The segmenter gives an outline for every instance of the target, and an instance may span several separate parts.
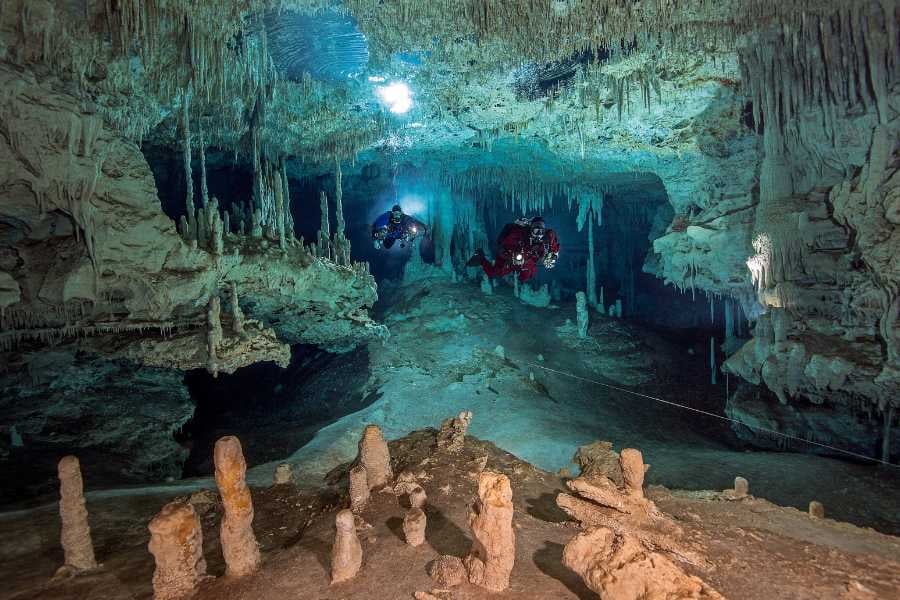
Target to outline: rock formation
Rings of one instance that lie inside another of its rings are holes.
[[[357,575],[362,563],[363,551],[355,529],[355,519],[352,511],[344,509],[338,513],[335,520],[336,528],[334,543],[331,556],[331,583],[339,583],[351,579]]]
[[[273,485],[285,485],[293,482],[293,474],[291,465],[288,463],[282,463],[277,466],[273,476]]]
[[[58,466],[58,473],[60,485],[60,496],[59,509],[61,520],[61,544],[63,548],[65,566],[79,570],[93,569],[97,567],[83,490],[83,482],[79,460],[73,456],[67,456],[60,460]]]
[[[380,488],[388,484],[393,477],[393,473],[391,467],[389,450],[381,429],[375,425],[367,425],[364,430],[359,445],[359,464],[366,469],[367,481],[370,490]]]
[[[515,563],[515,533],[512,522],[513,516],[512,490],[509,479],[502,474],[484,470],[479,476],[478,497],[470,508],[469,521],[473,537],[473,546],[464,560],[469,582],[493,592],[504,591],[509,585],[510,574]]]
[[[349,492],[351,508],[352,512],[358,513],[365,508],[370,496],[370,491],[366,468],[360,464],[350,469],[349,476]]]
[[[443,555],[428,564],[427,569],[429,575],[437,585],[443,588],[454,587],[463,583],[466,579],[467,575],[465,567],[461,559],[455,556]]]
[[[441,426],[437,442],[438,448],[450,452],[459,452],[463,448],[465,441],[465,436],[467,432],[473,416],[470,411],[461,411],[458,416],[444,421]]]
[[[635,449],[627,448],[622,450],[620,457],[620,464],[625,488],[628,494],[636,498],[643,498],[643,482],[646,471],[649,466],[644,464],[641,452]]]
[[[587,298],[583,291],[576,292],[576,306],[577,328],[578,336],[582,338],[587,337],[589,322]]]
[[[563,557],[564,564],[578,574],[589,588],[605,600],[641,600],[647,598],[689,598],[699,600],[724,600],[721,595],[698,578],[687,574],[669,559],[659,553],[648,551],[636,537],[626,534],[617,534],[607,528],[599,527],[577,535],[565,547]]]
[[[226,575],[238,577],[248,575],[256,571],[260,562],[260,553],[252,527],[254,513],[250,491],[245,481],[246,465],[239,440],[233,436],[226,436],[216,442],[214,451],[215,477],[224,508],[224,516],[222,520],[220,533],[222,549],[226,564]]]
[[[730,497],[736,500],[745,498],[749,492],[749,484],[748,480],[739,476],[735,478],[733,490],[730,491]]]
[[[580,477],[589,480],[597,478],[608,478],[619,486],[624,484],[619,454],[613,450],[613,443],[606,441],[599,441],[578,448],[572,460],[580,467]]]
[[[824,505],[820,502],[814,500],[809,502],[808,512],[811,517],[818,518],[825,518],[825,510]]]
[[[198,584],[206,575],[206,565],[202,552],[202,530],[200,521],[192,505],[188,502],[174,501],[164,506],[160,512],[150,521],[149,528],[151,537],[148,547],[155,560],[153,583],[154,600],[182,600],[192,596]]]

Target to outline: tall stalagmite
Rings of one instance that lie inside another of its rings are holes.
[[[375,425],[367,425],[359,443],[359,462],[366,470],[368,486],[370,490],[382,487],[390,482],[393,477],[393,473],[391,467],[389,450],[381,429]]]
[[[478,497],[470,508],[469,522],[474,540],[469,554],[464,560],[470,582],[494,592],[504,591],[509,585],[510,576],[515,560],[515,534],[512,522],[514,509],[510,481],[505,475],[485,470],[479,476]]]
[[[200,522],[192,504],[182,501],[173,501],[163,507],[149,524],[151,537],[148,548],[155,561],[153,584],[154,600],[183,600],[192,596],[198,584],[206,576],[206,564],[202,551],[202,530]]]
[[[65,565],[80,570],[97,568],[83,491],[83,481],[78,458],[74,456],[66,456],[58,462],[58,473],[60,484],[60,497],[59,508],[61,520],[61,543],[63,548]]]
[[[355,519],[352,511],[344,509],[338,513],[335,520],[336,529],[331,558],[331,569],[332,583],[338,583],[346,581],[356,576],[362,564],[363,550],[355,529]]]
[[[260,553],[252,527],[254,512],[251,496],[245,480],[246,466],[240,442],[235,436],[226,436],[216,442],[214,451],[215,479],[221,495],[225,513],[221,525],[221,542],[226,564],[226,576],[244,576],[256,571],[260,562]]]

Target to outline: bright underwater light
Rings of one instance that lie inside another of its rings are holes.
[[[402,82],[393,82],[384,86],[379,86],[375,88],[375,94],[384,106],[394,114],[403,114],[409,111],[412,107],[412,103],[411,92],[408,86]]]

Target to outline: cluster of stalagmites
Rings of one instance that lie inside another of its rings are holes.
[[[687,574],[670,557],[702,568],[706,560],[681,540],[683,533],[680,527],[657,510],[655,504],[644,496],[643,485],[645,473],[649,466],[644,464],[642,454],[636,449],[624,449],[615,462],[616,454],[607,442],[579,450],[575,460],[582,466],[581,476],[566,483],[573,494],[559,494],[556,502],[566,513],[582,524],[585,529],[566,545],[563,557],[564,564],[582,577],[588,587],[606,600],[637,600],[643,598],[670,598],[721,599],[721,595],[700,579]]]
[[[721,595],[696,576],[686,574],[675,560],[703,567],[706,561],[683,541],[681,529],[656,509],[654,503],[644,496],[643,483],[647,468],[639,451],[628,448],[617,455],[607,441],[580,448],[574,460],[581,466],[581,476],[568,482],[572,494],[559,494],[557,504],[584,527],[564,548],[563,563],[582,577],[589,588],[608,600],[638,600],[647,598],[722,599]],[[331,583],[338,584],[355,578],[364,564],[364,550],[356,529],[366,526],[362,517],[372,492],[407,496],[409,507],[402,522],[406,543],[415,548],[427,542],[427,495],[420,482],[428,479],[426,472],[404,471],[394,478],[388,445],[380,428],[369,424],[361,436],[356,464],[350,471],[350,507],[336,513],[334,541],[331,554]],[[465,557],[443,555],[428,563],[427,573],[441,589],[469,582],[493,593],[508,589],[515,561],[516,541],[512,485],[507,475],[483,468],[479,469],[477,494],[468,511],[472,545]],[[201,524],[192,500],[178,499],[164,506],[149,524],[149,548],[156,565],[153,577],[154,600],[178,600],[191,597],[207,575],[203,554]],[[217,442],[214,449],[215,477],[224,511],[220,539],[228,577],[236,578],[253,574],[260,566],[260,552],[252,526],[254,510],[246,480],[246,464],[239,439],[228,435]],[[79,464],[75,456],[60,460],[62,539],[67,569],[76,571],[96,568],[85,506]],[[436,440],[436,451],[453,453],[461,451],[472,414],[466,411],[444,422]],[[293,480],[290,465],[283,463],[275,469],[274,485],[288,484]],[[734,499],[746,498],[749,484],[738,476],[734,489],[725,492]],[[821,504],[809,507],[812,516],[822,516]],[[415,597],[432,598],[426,591]]]

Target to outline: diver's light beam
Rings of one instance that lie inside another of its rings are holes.
[[[403,114],[409,111],[412,107],[412,101],[411,92],[408,86],[402,82],[393,82],[384,86],[379,86],[375,88],[375,94],[383,105],[394,114]]]

